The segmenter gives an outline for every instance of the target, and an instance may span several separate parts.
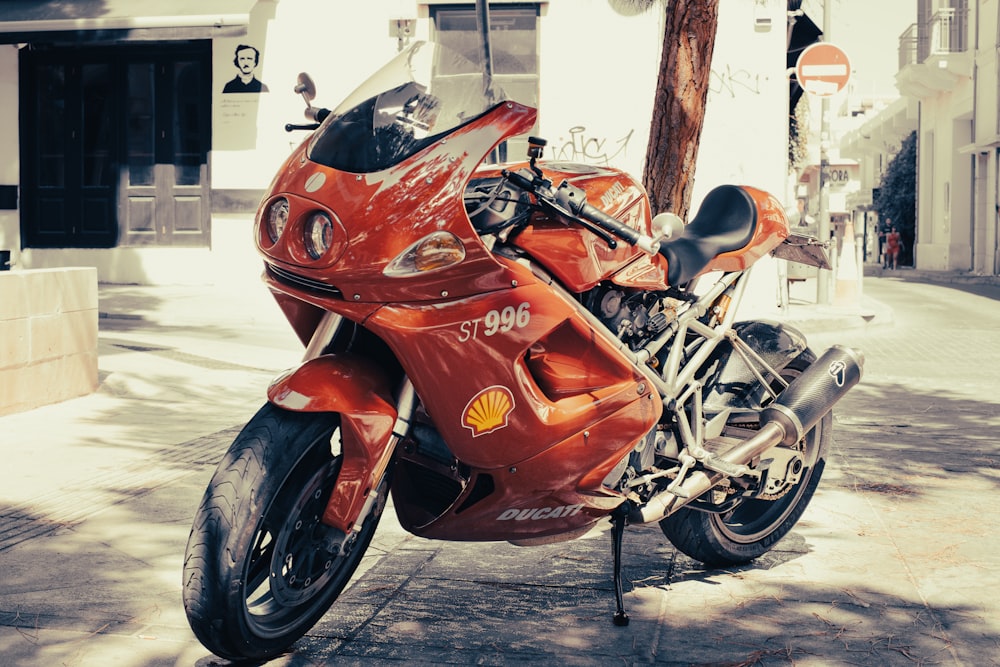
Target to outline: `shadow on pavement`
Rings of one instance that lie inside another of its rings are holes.
[[[994,434],[1000,422],[994,395],[977,400],[956,392],[883,380],[863,382],[838,405],[831,464],[816,499],[795,530],[753,566],[709,571],[676,552],[656,526],[632,526],[625,535],[626,604],[633,621],[627,629],[611,626],[610,539],[600,530],[573,542],[529,548],[500,544],[438,543],[407,536],[381,551],[379,559],[279,665],[405,664],[662,664],[691,665],[854,664],[863,665],[990,664],[1000,652],[995,623],[997,601],[986,592],[997,565],[985,537],[993,531],[995,506],[980,499],[994,496],[1000,481]],[[246,395],[264,395],[250,385],[267,382],[260,370],[223,365],[190,372],[197,360],[163,349],[131,350],[128,337],[113,336],[105,344],[157,358],[149,372],[119,373],[105,368],[103,395],[124,400],[104,403],[85,418],[73,448],[107,458],[56,488],[39,488],[30,513],[23,507],[0,507],[0,517],[47,523],[45,535],[0,548],[0,628],[0,654],[17,665],[227,665],[198,646],[186,624],[180,599],[181,566],[191,518],[213,468],[239,430],[234,414],[253,414]],[[174,444],[169,433],[179,423],[212,433]],[[379,535],[393,527],[388,512]]]
[[[895,494],[904,496],[924,494],[931,481],[944,482],[958,486],[971,483],[983,484],[993,491],[1000,489],[1000,460],[993,435],[1000,426],[1000,415],[994,402],[972,400],[967,396],[940,390],[921,391],[911,386],[892,383],[870,384],[862,383],[844,398],[836,411],[835,439],[845,450],[859,490]]]

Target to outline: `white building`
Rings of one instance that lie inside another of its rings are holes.
[[[848,195],[845,200],[845,210],[850,212],[856,232],[863,236],[863,248],[865,261],[876,263],[880,260],[877,232],[879,222],[873,208],[875,193],[889,164],[898,152],[902,141],[917,128],[917,104],[914,100],[901,97],[869,113],[861,125],[844,134],[841,139],[840,154],[857,159],[858,186],[856,191]]]
[[[15,269],[94,265],[102,282],[177,283],[255,280],[260,271],[249,231],[256,205],[282,159],[305,134],[283,132],[285,122],[302,122],[302,101],[291,91],[299,71],[309,71],[319,86],[318,102],[331,107],[410,39],[445,38],[458,45],[475,43],[474,2],[393,0],[365,4],[325,0],[90,0],[18,1],[0,7],[0,162],[0,249],[10,249]],[[641,174],[662,39],[661,9],[630,16],[616,0],[549,0],[490,4],[498,76],[507,90],[540,109],[537,133],[549,140],[548,157],[609,164]],[[694,205],[713,186],[723,182],[747,183],[785,196],[788,86],[785,75],[786,0],[722,1],[712,72],[712,84],[698,164]],[[227,84],[236,77],[241,59],[264,88],[228,93]]]
[[[997,64],[1000,51],[1000,16],[998,0],[918,0],[918,22],[900,36],[898,87],[905,100],[890,107],[845,140],[844,152],[863,156],[880,164],[870,172],[874,176],[898,147],[899,140],[917,130],[917,222],[914,263],[917,269],[1000,275],[1000,126],[1000,69]],[[879,184],[874,177],[867,187]]]

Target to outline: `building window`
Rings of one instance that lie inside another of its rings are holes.
[[[538,22],[539,10],[537,4],[490,6],[490,35],[494,85],[502,89],[506,98],[538,109],[539,89],[538,41]],[[431,6],[432,36],[434,40],[456,51],[471,62],[481,66],[481,49],[475,9],[469,5]],[[521,159],[527,152],[527,134],[508,141],[499,158],[503,161],[508,153],[512,159]],[[435,77],[457,75],[464,72],[435,71]]]

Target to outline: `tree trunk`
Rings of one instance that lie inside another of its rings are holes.
[[[668,0],[663,48],[643,177],[644,184],[650,197],[653,213],[673,212],[686,219],[690,205],[699,140],[703,125],[718,16],[718,0]]]

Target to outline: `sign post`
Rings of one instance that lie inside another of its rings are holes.
[[[851,71],[849,58],[843,50],[831,43],[817,42],[803,50],[796,62],[795,75],[798,83],[806,93],[821,98],[820,191],[819,222],[819,240],[825,243],[830,242],[829,189],[828,176],[829,110],[829,98],[844,90],[849,80]],[[830,280],[833,274],[824,270],[819,270],[817,284],[817,304],[829,306],[831,299]],[[824,34],[829,34],[829,8],[831,3],[827,0],[824,6]],[[835,266],[838,258],[834,255]]]

